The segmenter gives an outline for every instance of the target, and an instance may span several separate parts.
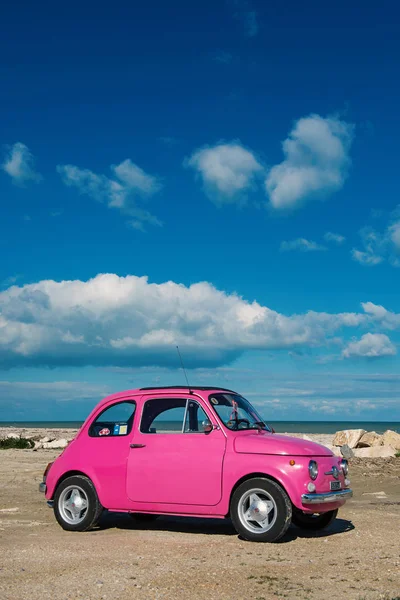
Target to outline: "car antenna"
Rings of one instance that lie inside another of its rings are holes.
[[[193,392],[190,387],[187,375],[182,358],[179,348],[179,346],[176,346],[182,369],[184,373],[187,384],[188,389],[190,394],[193,394]]]

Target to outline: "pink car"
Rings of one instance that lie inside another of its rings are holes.
[[[337,458],[325,447],[309,441],[276,434],[266,424],[249,402],[237,393],[223,388],[199,387],[146,388],[114,394],[101,401],[86,420],[76,437],[56,460],[47,467],[40,489],[45,495],[60,525],[68,531],[84,531],[96,525],[103,510],[131,513],[138,520],[151,520],[160,515],[171,515],[222,518],[230,517],[237,531],[243,538],[253,541],[274,542],[283,536],[291,523],[304,528],[317,530],[328,526],[336,517],[338,510],[352,494],[347,477],[347,461]]]

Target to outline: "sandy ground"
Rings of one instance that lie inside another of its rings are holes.
[[[57,455],[57,451],[1,450],[0,455],[0,598],[4,600],[41,599],[158,599],[185,600],[189,598],[266,600],[280,598],[311,600],[332,597],[351,599],[400,599],[400,459],[352,459],[351,478],[355,496],[342,510],[330,530],[316,534],[306,533],[292,526],[279,544],[254,544],[239,539],[229,521],[164,517],[149,526],[139,526],[127,515],[104,514],[98,529],[87,533],[67,533],[59,527],[38,488],[45,465]]]

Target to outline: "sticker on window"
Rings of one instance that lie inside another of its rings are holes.
[[[217,405],[218,404],[218,400],[216,398],[212,397],[211,400],[211,402],[215,405]]]
[[[113,431],[113,435],[119,435],[120,433],[120,426],[119,424],[115,424],[114,427]]]
[[[110,434],[110,430],[108,428],[104,428],[100,430],[98,435],[101,436],[108,436]]]
[[[119,430],[119,435],[126,435],[127,433],[127,425],[120,425]]]

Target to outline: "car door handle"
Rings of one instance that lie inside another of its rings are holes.
[[[139,444],[131,443],[130,446],[130,448],[141,448],[145,447],[145,444]]]

